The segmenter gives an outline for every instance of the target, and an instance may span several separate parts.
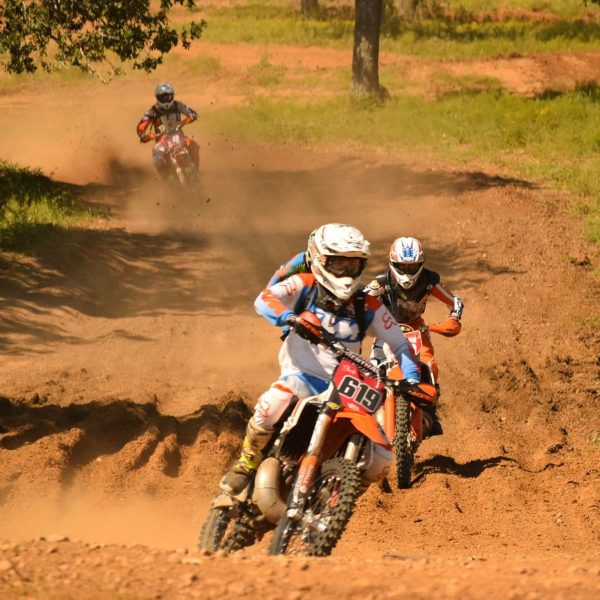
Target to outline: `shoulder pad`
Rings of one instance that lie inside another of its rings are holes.
[[[439,283],[441,279],[439,274],[436,272],[426,269],[424,269],[424,275],[426,276],[427,280],[427,287],[432,288]]]

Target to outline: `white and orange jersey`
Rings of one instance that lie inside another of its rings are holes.
[[[255,311],[274,325],[284,327],[288,318],[305,310],[313,312],[319,319],[324,329],[336,339],[352,351],[360,353],[363,336],[370,335],[387,343],[398,360],[407,379],[415,381],[420,380],[415,357],[411,347],[395,320],[386,307],[376,297],[364,295],[364,322],[362,330],[357,320],[354,297],[342,309],[332,312],[317,304],[317,285],[314,275],[307,273],[294,275],[262,291],[255,301]],[[338,362],[331,352],[319,346],[312,344],[291,330],[283,342],[279,356],[282,377],[296,374],[314,377],[323,381],[329,381]]]

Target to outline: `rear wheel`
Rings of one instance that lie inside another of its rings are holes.
[[[325,462],[308,493],[303,517],[299,520],[292,520],[286,514],[280,520],[274,534],[269,551],[270,555],[287,554],[302,554],[312,556],[328,556],[339,540],[351,516],[360,493],[361,480],[359,471],[354,464],[344,458],[334,458]]]
[[[395,401],[395,416],[396,414],[395,429],[394,446],[396,465],[396,479],[397,487],[401,489],[408,489],[411,485],[412,475],[413,457],[411,437],[411,416],[409,403],[403,396],[399,395]]]

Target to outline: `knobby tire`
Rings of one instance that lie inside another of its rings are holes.
[[[326,461],[321,467],[320,472],[307,496],[308,500],[307,509],[314,505],[314,496],[311,500],[311,495],[316,496],[319,489],[324,489],[321,485],[323,481],[333,478],[333,482],[339,482],[339,486],[336,490],[337,495],[335,505],[325,508],[327,521],[327,528],[323,531],[302,531],[302,521],[293,521],[285,515],[279,522],[274,534],[269,551],[270,555],[286,554],[294,536],[306,536],[305,554],[309,556],[326,556],[330,555],[344,531],[354,510],[357,499],[360,495],[361,483],[360,472],[353,463],[343,458],[338,457]],[[330,485],[328,481],[326,488]]]
[[[409,402],[403,396],[399,395],[395,401],[395,428],[394,447],[396,467],[396,484],[399,489],[407,489],[411,487],[412,478],[413,456],[411,440],[411,415]]]
[[[214,552],[221,549],[224,536],[231,519],[230,508],[219,507],[210,509],[208,517],[201,530],[198,543],[198,548]]]

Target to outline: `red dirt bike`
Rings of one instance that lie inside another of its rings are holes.
[[[190,139],[184,135],[180,126],[170,130],[162,130],[158,135],[166,149],[165,153],[165,157],[170,177],[178,181],[184,189],[189,190],[196,187],[199,182],[199,171],[196,165],[190,149]]]
[[[394,448],[396,471],[396,484],[399,489],[408,489],[411,485],[413,464],[416,453],[420,445],[432,427],[432,419],[427,410],[432,408],[431,404],[435,404],[438,395],[435,378],[431,369],[425,362],[419,362],[421,374],[421,383],[435,390],[429,402],[415,401],[402,395],[397,396],[393,402],[389,401],[385,427],[386,435],[394,440]],[[427,326],[417,329],[407,324],[399,323],[405,336],[410,343],[416,356],[420,355],[422,344],[422,334],[428,330]],[[387,368],[387,376],[395,380],[402,380],[402,373],[394,358],[384,346],[388,360],[385,364]]]
[[[283,423],[271,446],[265,450],[265,456],[254,478],[242,493],[234,497],[222,493],[214,499],[206,522],[201,531],[199,547],[214,551],[220,548],[233,551],[250,544],[277,524],[269,550],[270,554],[300,553],[315,556],[328,556],[341,536],[354,510],[356,501],[371,481],[381,480],[387,473],[392,442],[384,433],[385,405],[392,403],[398,395],[406,396],[415,402],[427,400],[435,390],[388,378],[383,371],[332,338],[319,327],[320,344],[335,354],[339,361],[328,389],[322,394],[299,401]]]

